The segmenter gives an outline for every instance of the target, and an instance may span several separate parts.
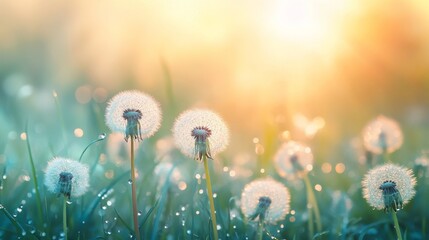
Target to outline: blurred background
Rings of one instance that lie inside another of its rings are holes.
[[[161,135],[168,135],[176,114],[190,107],[205,107],[213,109],[223,116],[232,130],[232,148],[234,152],[245,151],[260,143],[274,146],[256,146],[256,151],[270,158],[276,147],[269,138],[311,140],[319,133],[319,145],[313,145],[321,158],[339,161],[344,157],[341,149],[358,135],[366,122],[382,113],[397,120],[406,128],[405,144],[411,152],[417,152],[428,145],[423,139],[429,133],[426,124],[429,120],[429,2],[424,0],[362,1],[318,0],[234,1],[116,1],[56,1],[21,0],[23,1],[0,1],[0,97],[2,116],[0,129],[4,135],[14,131],[16,135],[23,130],[25,121],[29,120],[56,123],[59,114],[73,130],[79,128],[82,133],[107,131],[102,118],[106,101],[120,90],[137,88],[150,94],[160,101],[164,112],[164,120]],[[84,125],[91,116],[84,115],[83,106],[88,106],[98,114],[98,129]],[[407,141],[407,137],[413,137],[413,141]]]

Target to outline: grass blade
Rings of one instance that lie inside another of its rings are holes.
[[[0,209],[11,222],[15,227],[19,235],[21,235],[25,234],[25,230],[13,216],[8,212],[4,206],[0,204]]]
[[[134,232],[132,228],[125,222],[116,209],[115,207],[114,210],[117,216],[120,221],[129,231],[129,232],[133,233]]]
[[[37,175],[35,167],[32,153],[31,148],[28,127],[28,120],[25,127],[26,137],[27,137],[26,142],[30,162],[31,166],[32,177],[35,189],[36,198],[36,202],[38,215],[39,222],[38,220],[38,225],[43,226],[43,214],[42,203],[39,190]]]

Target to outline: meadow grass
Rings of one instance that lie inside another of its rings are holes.
[[[65,228],[69,239],[132,239],[134,235],[133,218],[129,163],[130,155],[128,144],[116,141],[102,120],[106,103],[79,104],[71,97],[74,89],[62,89],[52,101],[60,104],[49,113],[62,116],[48,118],[34,109],[25,108],[23,101],[11,100],[0,109],[1,119],[7,119],[7,125],[1,128],[0,154],[0,239],[65,239]],[[380,211],[375,211],[368,205],[363,197],[360,183],[365,173],[375,165],[383,164],[383,155],[374,155],[374,164],[358,161],[358,152],[344,142],[344,148],[336,149],[345,156],[342,160],[328,158],[317,152],[324,151],[319,143],[325,141],[323,133],[306,143],[313,149],[315,160],[313,170],[308,173],[311,182],[285,180],[278,175],[271,162],[273,155],[257,155],[253,149],[248,149],[249,164],[237,167],[234,159],[238,153],[233,148],[211,160],[211,181],[216,212],[219,239],[253,239],[257,236],[263,239],[310,239],[309,232],[314,232],[313,239],[337,239],[396,238],[395,229],[401,228],[404,239],[423,239],[426,235],[428,211],[426,207],[428,174],[427,165],[415,164],[414,159],[421,155],[415,148],[416,142],[429,139],[413,137],[409,126],[402,125],[405,138],[403,147],[389,156],[391,162],[402,164],[414,170],[417,180],[416,195],[411,202],[395,215],[395,225],[390,215]],[[171,143],[161,146],[160,142],[171,136],[170,130],[177,112],[164,112],[167,121],[163,122],[160,132],[141,142],[135,142],[136,148],[130,152],[135,152],[137,214],[142,239],[210,239],[212,234],[211,211],[204,178],[204,165],[180,153]],[[245,218],[240,209],[240,195],[245,185],[255,179],[269,175],[289,188],[291,197],[291,210],[285,219],[272,224],[260,224]],[[59,155],[74,158],[90,166],[90,189],[84,196],[71,199],[73,204],[68,204],[66,209],[56,194],[50,193],[42,183],[48,160]],[[282,133],[272,128],[260,144],[280,146],[282,142],[276,137]],[[154,170],[162,161],[172,161],[174,167],[163,176],[157,175]],[[307,208],[308,196],[313,204],[319,207],[320,216],[312,220],[313,215]],[[173,99],[171,83],[168,79],[168,100],[161,102],[177,102],[173,109],[187,109]],[[77,127],[85,131],[82,137],[73,132]],[[99,139],[100,132],[107,132],[105,142]],[[230,128],[232,139],[243,139],[235,136],[235,129]],[[307,223],[314,220],[318,222],[315,229]],[[27,112],[10,113],[11,109],[20,109]],[[180,171],[180,177],[174,177],[173,170]],[[63,216],[67,217],[67,227],[63,226]],[[306,184],[311,187],[312,193],[306,192]],[[314,191],[317,183],[322,189]],[[248,169],[252,174],[241,174]],[[324,167],[324,163],[328,163],[331,169]]]

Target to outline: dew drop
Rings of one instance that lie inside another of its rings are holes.
[[[45,231],[44,233],[43,231],[40,235],[43,237],[47,236],[46,235]]]
[[[22,236],[26,236],[27,233],[24,231],[21,233]]]
[[[132,180],[130,178],[128,181],[128,184],[132,185],[130,184],[132,184]]]
[[[108,208],[106,206],[102,206],[102,209],[105,210]]]
[[[30,231],[31,234],[33,234],[37,231],[33,229],[33,230]]]
[[[191,230],[187,230],[187,234],[191,235],[189,234],[191,234]]]
[[[106,133],[103,133],[99,135],[98,138],[100,140],[102,140],[106,138]]]
[[[221,230],[223,228],[219,225],[217,225],[217,230]]]
[[[17,210],[20,214],[22,212],[22,208],[17,208]]]
[[[176,212],[175,215],[178,216],[181,214],[178,212]]]
[[[70,205],[71,203],[72,205],[72,201],[68,200],[65,202]]]
[[[2,177],[4,180],[7,179],[7,175],[3,175]]]
[[[107,231],[107,235],[111,235],[113,233],[111,231]]]
[[[199,215],[200,213],[201,212],[197,210],[196,213],[196,215]]]
[[[142,212],[140,211],[138,211],[137,215],[140,216],[142,215]]]

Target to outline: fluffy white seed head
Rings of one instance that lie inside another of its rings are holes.
[[[387,182],[393,182],[402,199],[402,205],[404,205],[410,201],[416,193],[414,189],[416,182],[416,180],[413,174],[412,170],[393,164],[385,164],[374,168],[370,170],[365,176],[362,182],[363,194],[369,205],[376,209],[385,209],[386,206],[382,188],[380,189],[383,184]]]
[[[401,129],[398,123],[394,120],[381,115],[375,119],[368,123],[364,128],[363,133],[363,137],[364,145],[367,150],[376,154],[381,154],[384,150],[390,153],[400,148],[403,142],[403,137]]]
[[[49,191],[56,194],[61,194],[58,191],[58,186],[60,178],[60,173],[69,173],[72,175],[71,184],[71,197],[78,197],[82,195],[87,192],[89,185],[89,173],[88,168],[85,164],[69,159],[60,157],[56,157],[47,163],[48,165],[45,171],[45,176],[44,183]]]
[[[270,223],[274,223],[280,220],[284,219],[290,208],[290,194],[288,189],[282,184],[270,178],[266,178],[264,179],[257,179],[246,185],[241,195],[241,209],[244,215],[248,218],[253,218],[258,209],[260,205],[260,200],[265,198],[270,200],[269,209],[268,207],[264,220]]]
[[[227,147],[229,140],[229,134],[227,126],[219,115],[209,110],[201,109],[194,109],[183,112],[176,120],[172,130],[175,143],[182,153],[190,157],[194,158],[196,153],[196,137],[194,135],[203,129],[209,130],[210,133],[207,136],[211,157],[222,151]]]
[[[127,121],[124,117],[124,112],[130,110],[139,111],[141,117],[138,121],[140,125],[141,138],[147,138],[151,136],[159,129],[162,118],[161,110],[158,102],[148,95],[139,91],[134,90],[130,91],[123,91],[114,96],[109,102],[106,109],[105,119],[108,127],[114,132],[126,133]]]
[[[276,169],[280,176],[284,178],[293,178],[299,175],[307,172],[312,170],[314,157],[310,148],[304,145],[294,141],[288,141],[281,146],[275,155],[274,160],[274,164]]]

